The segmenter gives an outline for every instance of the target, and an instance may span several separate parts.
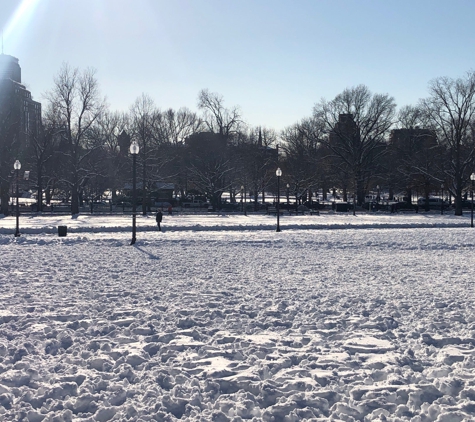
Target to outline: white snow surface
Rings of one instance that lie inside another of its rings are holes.
[[[281,216],[281,232],[275,232],[275,216],[251,215],[177,215],[163,217],[163,232],[157,232],[153,216],[137,218],[137,243],[131,247],[131,216],[20,217],[21,237],[14,238],[15,217],[0,218],[0,421],[90,421],[377,421],[450,422],[475,420],[475,310],[474,305],[475,229],[470,228],[470,216],[427,214],[388,215],[382,214],[340,215],[328,213],[317,216]],[[58,237],[57,226],[67,225],[68,236]]]

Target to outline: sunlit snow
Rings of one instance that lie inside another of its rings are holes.
[[[281,232],[275,233],[275,217],[260,215],[165,215],[160,234],[152,217],[138,217],[137,243],[131,247],[131,217],[83,215],[76,218],[52,216],[20,217],[20,237],[14,238],[15,218],[0,218],[0,419],[7,421],[244,421],[469,421],[475,419],[475,320],[473,276],[475,269],[475,229],[470,229],[470,216],[427,214],[389,215],[376,213],[359,215],[281,216]],[[57,225],[67,225],[67,237],[58,237]]]

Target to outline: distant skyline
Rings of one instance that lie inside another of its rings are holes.
[[[475,2],[468,0],[441,1],[437,0],[358,0],[134,0],[0,0],[0,24],[3,29],[3,53],[19,58],[22,71],[22,80],[37,101],[44,102],[43,94],[52,88],[54,78],[65,61],[75,68],[96,68],[102,94],[107,97],[111,111],[127,111],[141,93],[147,93],[161,109],[186,107],[197,112],[197,97],[201,88],[221,94],[227,107],[239,106],[247,124],[280,130],[311,115],[313,106],[322,98],[331,99],[348,87],[365,83],[374,93],[387,93],[394,97],[399,107],[416,103],[428,95],[427,87],[430,80],[440,76],[460,77],[473,68]]]

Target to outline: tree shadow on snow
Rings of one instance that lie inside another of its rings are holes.
[[[149,257],[149,259],[160,259],[158,255],[155,255],[145,250],[141,247],[136,245],[134,245],[135,248]]]

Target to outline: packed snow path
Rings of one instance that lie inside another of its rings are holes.
[[[308,420],[363,421],[458,421],[475,419],[475,320],[473,276],[475,270],[474,231],[466,228],[405,229],[289,230],[278,233],[270,231],[186,231],[140,234],[136,246],[129,246],[129,233],[73,234],[61,239],[53,235],[0,236],[0,418],[6,421],[124,421],[174,420],[207,421],[301,421]]]

